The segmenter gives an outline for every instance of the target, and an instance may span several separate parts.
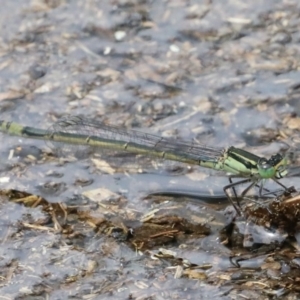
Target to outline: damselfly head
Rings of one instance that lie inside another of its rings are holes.
[[[263,178],[274,178],[279,179],[285,177],[287,174],[287,159],[280,154],[279,153],[275,155],[272,155],[270,159],[262,158],[260,159],[258,163],[258,169],[259,175]]]
[[[261,178],[271,178],[275,176],[275,169],[270,162],[270,161],[265,158],[261,158],[258,162],[257,166],[258,172]]]
[[[278,179],[285,177],[288,173],[288,172],[285,166],[282,165],[278,167],[276,171],[276,172],[275,176],[277,180]]]
[[[287,169],[287,158],[278,153],[278,154],[271,156],[270,160],[269,158],[269,163],[274,167],[275,171],[275,178],[278,179],[282,178],[286,176],[288,172]]]

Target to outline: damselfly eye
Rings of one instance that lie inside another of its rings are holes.
[[[261,158],[258,163],[258,172],[262,179],[263,178],[271,178],[275,176],[275,172],[274,168],[266,158]]]
[[[270,163],[274,166],[281,162],[283,158],[281,154],[277,153],[276,155],[272,155],[270,159],[269,160]]]
[[[267,169],[271,167],[271,165],[267,159],[265,158],[261,158],[258,163],[259,167],[263,169]]]

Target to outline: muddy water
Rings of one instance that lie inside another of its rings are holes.
[[[64,114],[80,114],[110,123],[179,139],[196,140],[210,145],[225,146],[235,145],[265,156],[287,149],[285,142],[293,146],[291,138],[299,135],[300,124],[299,113],[299,5],[297,1],[231,1],[225,4],[221,1],[48,1],[3,1],[0,14],[0,119],[19,122],[31,126],[46,128]],[[243,241],[230,243],[220,233],[228,222],[223,212],[230,204],[224,199],[222,189],[228,182],[224,174],[198,168],[138,168],[103,170],[99,153],[81,159],[57,156],[42,142],[1,135],[0,189],[11,189],[42,197],[50,206],[60,202],[66,206],[67,218],[52,214],[48,207],[30,203],[27,207],[12,200],[24,203],[28,195],[2,196],[0,261],[2,269],[0,293],[3,299],[59,299],[88,297],[94,299],[148,299],[203,298],[214,299],[250,298],[289,293],[291,297],[298,293],[293,281],[298,276],[299,261],[296,250],[299,244],[292,241],[287,248],[250,250],[243,248]],[[247,263],[238,265],[230,263],[230,256],[247,255]],[[299,187],[297,176],[283,180],[284,184]],[[158,191],[173,192],[173,196],[146,197]],[[128,237],[128,229],[134,229],[137,236]],[[126,232],[126,238],[116,236],[119,231]],[[168,239],[156,239],[163,231]],[[197,197],[174,196],[174,192]]]

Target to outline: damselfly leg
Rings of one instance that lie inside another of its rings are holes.
[[[223,187],[224,192],[232,204],[239,215],[241,215],[241,208],[239,198],[236,189],[237,186],[251,182],[251,184],[246,188],[243,191],[240,195],[240,199],[246,196],[251,189],[255,186],[259,188],[259,197],[263,197],[269,194],[271,194],[275,195],[275,197],[278,192],[281,192],[281,194],[286,193],[290,194],[291,193],[295,191],[294,187],[287,187],[275,179],[271,179],[284,189],[283,190],[281,189],[274,192],[270,192],[268,189],[264,188],[264,179],[258,179],[254,180],[253,178],[249,178],[241,180],[242,181],[234,182],[231,180],[234,178],[240,178],[237,176],[229,176],[229,180],[230,184],[225,186],[224,189]],[[231,189],[233,192],[236,203],[234,201],[233,197],[227,192]],[[263,193],[263,191],[265,191],[268,193]]]

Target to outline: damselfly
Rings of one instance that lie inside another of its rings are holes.
[[[174,140],[120,127],[109,125],[83,117],[77,116],[69,116],[57,121],[51,128],[47,130],[24,126],[14,122],[0,121],[0,131],[10,134],[21,136],[28,138],[47,140],[61,144],[85,145],[100,150],[105,148],[108,149],[138,154],[196,165],[216,170],[223,171],[229,174],[229,182],[223,189],[227,197],[238,212],[240,212],[229,193],[230,188],[234,191],[235,198],[238,196],[234,188],[241,184],[250,183],[240,196],[243,197],[255,186],[259,186],[259,194],[261,197],[265,179],[272,179],[285,190],[289,190],[277,180],[287,176],[287,159],[278,153],[272,156],[268,159],[238,148],[232,146],[226,149],[222,148],[211,147],[199,144],[194,141],[190,142],[186,142]],[[235,182],[231,180],[236,177],[243,178],[242,180]]]

